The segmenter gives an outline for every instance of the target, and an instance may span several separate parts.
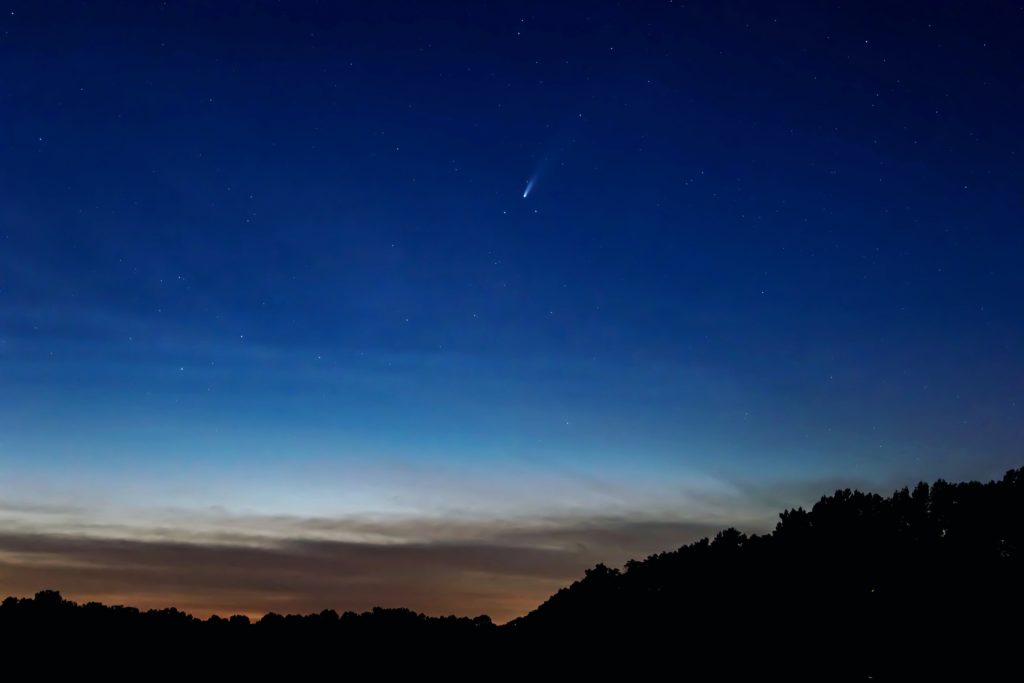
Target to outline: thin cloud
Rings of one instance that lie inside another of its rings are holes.
[[[366,543],[311,539],[285,540],[243,535],[219,543],[94,537],[80,535],[0,532],[0,574],[5,592],[25,596],[43,588],[56,588],[72,599],[133,604],[143,608],[173,605],[202,616],[214,613],[310,612],[328,608],[359,611],[378,606],[403,606],[430,614],[488,615],[500,622],[525,613],[598,561],[613,563],[683,544],[712,532],[703,525],[685,522],[606,520],[602,523],[557,525],[549,523],[519,528],[497,526],[487,535],[482,529],[454,531],[448,535],[468,540]],[[395,536],[415,535],[413,528],[397,529]]]

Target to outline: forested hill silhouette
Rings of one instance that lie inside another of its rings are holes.
[[[304,616],[267,615],[253,624],[244,617],[197,619],[173,609],[143,612],[131,608],[71,603],[52,590],[27,599],[7,598],[0,606],[0,627],[5,638],[78,644],[99,637],[189,652],[224,653],[223,646],[255,648],[263,652],[346,652],[354,658],[376,650],[429,653],[434,661],[464,662],[481,658],[539,658],[587,667],[615,661],[675,666],[689,672],[715,670],[724,674],[751,671],[861,678],[968,667],[997,667],[1015,662],[1022,633],[1022,548],[1024,544],[1024,469],[1016,469],[994,482],[920,484],[887,497],[843,489],[824,497],[809,510],[784,510],[772,534],[748,536],[732,528],[673,551],[626,563],[622,570],[598,565],[529,614],[499,628],[487,618],[431,618],[405,610],[375,610],[362,614],[325,612]]]
[[[1000,481],[951,484],[944,481],[898,490],[890,498],[843,489],[824,497],[810,509],[784,510],[772,534],[748,536],[732,528],[677,550],[626,563],[623,571],[598,565],[577,582],[558,592],[533,612],[506,625],[504,629],[540,641],[559,633],[571,633],[590,642],[646,644],[674,641],[696,652],[732,652],[734,656],[759,656],[784,669],[812,660],[844,663],[852,671],[877,674],[898,663],[918,669],[967,663],[973,667],[1008,660],[1023,636],[1024,468],[1008,471]]]

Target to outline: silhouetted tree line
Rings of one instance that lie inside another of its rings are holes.
[[[529,614],[498,628],[487,618],[428,617],[405,609],[377,609],[361,614],[326,611],[306,616],[269,614],[252,624],[245,616],[199,620],[175,609],[149,610],[67,602],[56,591],[42,591],[33,598],[7,598],[0,606],[0,628],[5,633],[63,642],[113,635],[119,643],[140,643],[192,652],[268,657],[276,653],[347,653],[348,657],[374,656],[391,665],[444,667],[483,661],[504,666],[562,666],[578,672],[628,664],[693,675],[713,673],[724,676],[758,673],[825,680],[906,678],[1018,671],[1024,632],[1022,549],[1024,542],[1024,468],[1008,471],[1001,481],[921,484],[886,497],[845,489],[824,497],[810,509],[784,510],[772,534],[749,536],[731,528],[675,550],[628,562],[622,570],[598,565]]]

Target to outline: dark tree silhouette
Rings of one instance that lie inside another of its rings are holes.
[[[272,661],[329,662],[338,655],[350,662],[437,672],[479,665],[488,673],[526,666],[566,667],[576,675],[585,670],[610,675],[609,666],[650,667],[684,676],[778,675],[819,680],[947,677],[958,674],[975,678],[1017,668],[1022,634],[1024,518],[1024,468],[991,482],[917,484],[886,497],[844,489],[820,499],[811,509],[783,510],[772,534],[748,536],[733,528],[670,552],[627,562],[622,571],[599,564],[527,615],[498,628],[487,618],[428,617],[405,609],[376,609],[360,614],[327,610],[307,616],[268,614],[254,623],[244,616],[199,620],[173,608],[141,612],[135,608],[71,603],[54,590],[42,590],[32,598],[7,598],[0,606],[0,631],[9,652],[24,654],[33,646],[56,652],[117,650],[157,661],[218,661],[259,665]]]

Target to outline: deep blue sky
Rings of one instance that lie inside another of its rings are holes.
[[[250,516],[344,517],[379,514],[442,521],[599,515],[769,523],[774,506],[803,502],[835,480],[886,488],[926,477],[990,477],[1020,463],[1024,334],[1022,253],[1024,10],[1009,3],[518,2],[514,3],[15,3],[0,11],[0,497],[21,512],[6,521],[41,533],[92,524],[124,536],[124,515],[185,534],[199,510]],[[28,502],[75,513],[26,522]]]

